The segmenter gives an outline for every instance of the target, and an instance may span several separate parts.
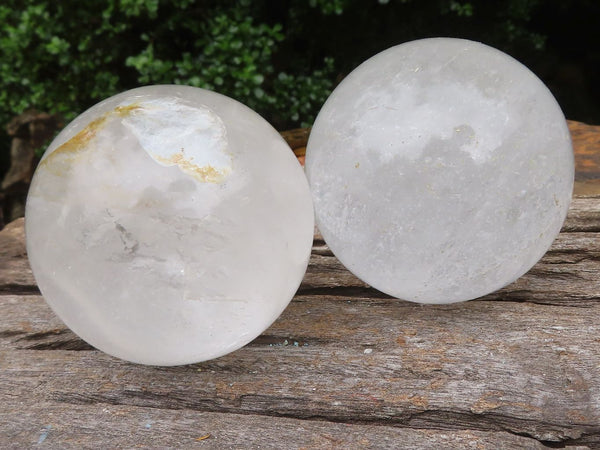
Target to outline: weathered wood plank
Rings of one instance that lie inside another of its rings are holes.
[[[594,125],[590,125],[580,122],[568,120],[567,123],[571,134],[575,157],[575,162],[576,180],[600,179],[600,126]]]
[[[25,244],[24,221],[22,217],[12,222],[0,231],[0,293],[8,291],[13,292],[31,291],[35,292],[38,291],[34,278],[28,263]]]
[[[533,439],[504,432],[459,431],[451,433],[384,426],[333,423],[276,417],[201,412],[186,410],[170,410],[106,404],[91,408],[87,405],[79,405],[48,403],[28,405],[24,409],[17,401],[4,405],[8,408],[0,412],[0,429],[6,430],[0,437],[0,447],[5,448],[29,448],[39,443],[47,447],[74,448],[103,448],[105,444],[117,443],[120,448],[144,447],[159,448],[199,448],[330,449],[368,448],[387,449],[407,448],[416,449],[449,448],[541,449],[546,447]],[[7,411],[22,410],[20,415],[8,415]]]
[[[294,150],[306,147],[311,128],[299,128],[297,129],[288,130],[280,132],[281,135],[286,141],[293,151]]]
[[[4,321],[0,341],[3,369],[0,373],[0,397],[32,399],[39,403],[86,405],[113,404],[163,409],[280,416],[341,422],[400,426],[414,429],[504,431],[545,441],[600,445],[600,306],[577,308],[524,303],[479,301],[445,306],[423,306],[390,299],[348,299],[344,297],[309,296],[297,298],[267,332],[245,348],[217,360],[176,368],[156,368],[125,363],[93,350],[67,351],[78,339],[62,326],[39,296],[1,296],[0,316],[11,319]]]
[[[583,198],[579,197],[573,197],[567,217],[561,231],[580,232],[600,232],[600,195],[593,197],[587,197]]]

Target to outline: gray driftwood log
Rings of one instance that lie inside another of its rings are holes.
[[[233,448],[600,448],[600,195],[574,199],[567,223],[547,255],[524,277],[500,291],[478,300],[444,306],[424,306],[392,299],[362,283],[342,267],[317,234],[309,270],[293,302],[271,328],[245,348],[216,360],[182,367],[158,368],[126,363],[96,351],[68,330],[46,305],[38,291],[26,259],[22,218],[0,231],[0,448],[28,448],[42,445],[51,448],[180,447]]]

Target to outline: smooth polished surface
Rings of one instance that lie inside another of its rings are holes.
[[[379,290],[402,299],[426,303],[448,303],[481,297],[518,279],[541,258],[561,228],[571,199],[574,172],[572,147],[565,118],[551,93],[531,71],[508,55],[479,43],[457,39],[437,38],[411,42],[388,49],[360,65],[334,91],[317,117],[307,146],[306,167],[315,205],[317,224],[331,250],[350,271]]]
[[[302,169],[282,138],[267,122],[247,107],[227,97],[201,89],[178,86],[152,86],[121,93],[94,106],[69,124],[48,148],[36,172],[28,198],[26,214],[27,249],[36,280],[47,302],[62,320],[83,339],[106,353],[134,362],[158,365],[186,364],[214,358],[237,349],[254,339],[278,317],[296,292],[307,266],[313,235],[313,214],[309,190]]]

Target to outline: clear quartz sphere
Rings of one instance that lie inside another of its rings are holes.
[[[307,147],[306,168],[315,207],[317,225],[334,254],[351,272],[380,291],[402,299],[425,303],[449,303],[477,298],[505,286],[524,274],[541,258],[559,232],[570,203],[575,170],[569,130],[560,108],[548,89],[531,71],[508,55],[480,43],[460,39],[436,38],[410,42],[388,49],[367,60],[345,78],[328,99],[316,119]]]
[[[90,108],[67,126],[50,145],[37,168],[28,197],[26,211],[27,248],[31,266],[44,298],[64,323],[88,343],[109,354],[133,362],[155,365],[178,365],[212,359],[238,349],[259,335],[279,316],[294,295],[305,273],[313,239],[313,209],[308,186],[302,168],[281,136],[253,110],[223,95],[192,87],[164,85],[139,88],[116,95]]]

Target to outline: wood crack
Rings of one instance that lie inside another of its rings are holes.
[[[362,411],[358,414],[328,414],[323,411],[315,414],[314,407],[310,409],[286,410],[285,404],[293,400],[301,403],[302,398],[288,399],[281,399],[279,408],[256,410],[243,406],[248,403],[272,403],[272,399],[265,397],[261,402],[261,395],[244,394],[234,398],[226,398],[196,399],[195,403],[185,397],[172,393],[157,394],[146,391],[130,390],[121,392],[119,398],[100,394],[86,395],[58,392],[51,396],[53,401],[70,404],[106,404],[118,406],[128,405],[156,409],[186,410],[243,415],[254,415],[287,418],[310,421],[376,426],[391,426],[401,428],[437,431],[457,431],[476,430],[488,432],[495,431],[502,431],[513,435],[532,439],[549,448],[562,448],[579,445],[600,445],[600,426],[591,424],[568,427],[558,424],[544,423],[497,414],[479,414],[465,411],[431,410],[418,411],[395,414],[382,414],[378,411]]]
[[[0,295],[37,295],[41,294],[39,288],[35,285],[26,285],[4,284],[0,284]]]
[[[302,287],[297,291],[296,296],[318,296],[322,295],[327,296],[332,296],[356,298],[367,298],[390,299],[396,299],[371,287],[349,286],[324,286],[322,287]]]
[[[548,301],[540,300],[533,298],[534,291],[522,290],[517,291],[511,291],[509,295],[503,295],[491,294],[473,301],[511,303],[528,304],[548,306],[556,306],[580,309],[589,309],[595,307],[600,300],[600,297],[569,297],[565,296],[562,300]]]
[[[26,350],[53,350],[82,351],[95,350],[93,347],[81,339],[70,330],[65,328],[61,329],[54,329],[46,331],[28,334],[24,332],[9,332],[0,333],[0,337],[4,337],[9,338],[15,336],[22,336],[14,341],[16,347]]]

